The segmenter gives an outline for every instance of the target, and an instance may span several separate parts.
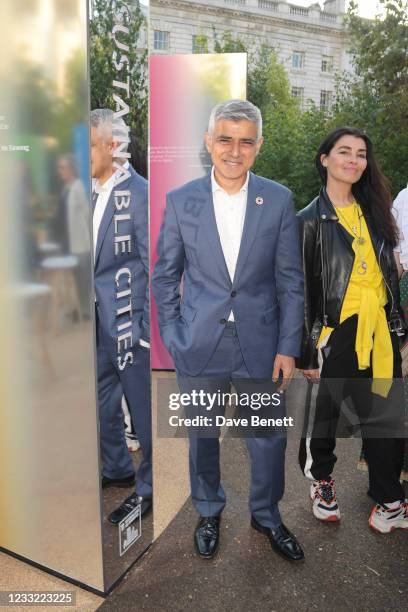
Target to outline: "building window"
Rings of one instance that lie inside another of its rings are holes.
[[[192,52],[196,54],[203,53],[208,53],[208,41],[206,36],[202,35],[193,35],[192,40]]]
[[[330,108],[330,106],[332,99],[332,92],[330,91],[326,91],[322,90],[320,93],[320,109],[322,110],[326,110]]]
[[[331,73],[333,70],[333,57],[331,56],[323,55],[322,58],[321,67],[321,71],[327,73]]]
[[[300,103],[301,106],[303,104],[304,92],[304,88],[302,87],[297,87],[293,86],[291,92],[292,98],[293,98],[297,99]]]
[[[296,69],[300,69],[304,68],[305,62],[305,53],[303,52],[297,51],[293,51],[292,56],[292,68]]]
[[[154,32],[154,49],[157,50],[168,50],[169,48],[169,32],[156,30]]]

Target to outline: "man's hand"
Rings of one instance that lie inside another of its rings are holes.
[[[282,372],[282,378],[283,376],[282,384],[278,387],[278,392],[283,393],[287,388],[290,382],[294,375],[295,369],[295,362],[294,358],[289,356],[277,354],[275,358],[273,372],[272,376],[272,380],[276,383],[279,377],[280,372]]]
[[[310,369],[306,370],[300,370],[304,376],[309,382],[318,383],[320,380],[320,373],[319,369]]]

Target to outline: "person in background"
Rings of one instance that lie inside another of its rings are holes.
[[[63,225],[60,230],[63,237],[62,246],[64,253],[75,255],[79,263],[74,270],[80,301],[82,318],[89,319],[90,313],[89,279],[90,273],[89,263],[90,245],[90,222],[91,214],[89,201],[82,182],[77,175],[75,157],[71,154],[59,155],[57,166],[58,174],[64,185],[60,201],[61,209],[59,217],[60,221]]]
[[[408,186],[397,195],[392,210],[397,223],[399,240],[398,244],[394,249],[394,255],[396,260],[400,281],[400,288],[401,308],[403,312],[406,325],[408,328]],[[408,338],[401,348],[402,360],[402,370],[404,378],[404,388],[405,414],[408,418]],[[408,439],[406,439],[402,470],[401,475],[401,479],[408,482]]]

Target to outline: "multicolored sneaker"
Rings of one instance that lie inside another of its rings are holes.
[[[334,486],[334,481],[330,477],[330,480],[325,480],[313,481],[310,491],[310,495],[313,502],[313,513],[316,518],[322,521],[329,522],[336,522],[340,520],[340,511],[337,502],[336,492]]]
[[[390,508],[377,504],[372,511],[369,518],[369,525],[376,531],[383,533],[389,533],[398,528],[404,529],[408,529],[408,503],[406,501],[401,503],[397,508]]]

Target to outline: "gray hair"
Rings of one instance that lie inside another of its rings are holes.
[[[209,118],[208,129],[208,133],[211,134],[214,132],[216,122],[223,119],[227,120],[238,121],[246,120],[255,123],[257,126],[257,139],[259,140],[262,136],[262,118],[260,110],[255,105],[248,101],[237,99],[233,99],[218,103],[212,110]]]
[[[113,110],[104,108],[105,109],[95,109],[90,112],[90,121],[91,127],[94,127],[105,141],[111,138],[116,141],[129,144],[130,140],[129,137],[129,129],[122,117],[115,118]],[[127,146],[125,147],[121,147],[122,150],[127,150]]]

